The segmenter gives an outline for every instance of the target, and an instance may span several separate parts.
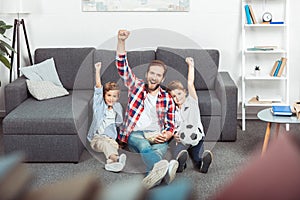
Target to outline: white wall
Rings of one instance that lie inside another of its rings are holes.
[[[190,12],[81,12],[81,0],[31,0],[38,9],[38,11],[24,17],[32,51],[37,48],[42,47],[68,47],[89,46],[98,47],[103,43],[115,37],[118,29],[125,28],[131,30],[136,30],[148,28],[169,30],[183,35],[191,39],[203,48],[216,48],[220,50],[221,54],[221,63],[220,70],[229,72],[240,88],[241,60],[241,56],[240,52],[241,46],[241,0],[235,0],[226,1],[214,0],[207,1],[201,0],[190,0]],[[300,53],[300,49],[297,36],[300,32],[299,24],[296,20],[297,13],[297,9],[300,5],[300,1],[291,1],[290,22],[290,55],[291,77],[290,100],[292,102],[300,97],[299,92],[300,80],[297,76],[300,71],[300,67],[297,66],[297,57]],[[1,66],[0,71],[0,77],[3,85],[8,82],[8,70]],[[3,86],[0,89],[0,114],[4,112],[4,97]],[[13,15],[0,14],[0,18],[11,24],[13,23]],[[151,37],[151,34],[144,39],[155,43],[156,37]],[[24,60],[22,65],[27,65],[28,61]],[[27,53],[24,49],[23,54],[26,58]],[[8,36],[12,35],[10,30]],[[25,46],[24,42],[21,46]]]

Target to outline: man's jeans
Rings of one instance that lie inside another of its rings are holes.
[[[130,150],[136,152],[136,153],[140,153],[143,160],[146,165],[146,168],[147,172],[151,171],[155,163],[163,159],[167,151],[168,147],[168,142],[163,143],[159,144],[152,144],[146,139],[144,137],[143,131],[134,131],[129,135],[128,142],[128,146]]]

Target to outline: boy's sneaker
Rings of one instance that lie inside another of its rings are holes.
[[[105,164],[105,170],[115,172],[119,172],[123,169],[124,165],[122,163],[118,162],[112,162],[114,163]]]
[[[203,173],[207,173],[213,158],[213,155],[211,151],[207,150],[205,150],[202,155],[202,162],[200,168],[200,172]]]
[[[143,186],[147,189],[149,189],[161,183],[162,180],[165,176],[168,170],[169,164],[167,160],[162,160],[154,164],[154,166],[150,173],[145,177],[142,181]]]
[[[126,158],[127,158],[126,154],[121,154],[119,157],[118,162],[122,164],[124,167],[126,163]]]
[[[175,178],[176,176],[176,172],[178,168],[179,164],[177,160],[172,160],[169,162],[168,169],[168,170],[164,178],[164,180],[166,184],[170,184]]]
[[[188,154],[187,150],[183,150],[181,151],[180,151],[176,159],[177,160],[179,164],[177,170],[177,172],[183,172],[186,167],[186,162],[188,158]]]

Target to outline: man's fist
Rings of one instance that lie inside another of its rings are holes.
[[[130,33],[129,31],[125,30],[119,30],[118,33],[118,39],[122,41],[125,41],[128,37]]]

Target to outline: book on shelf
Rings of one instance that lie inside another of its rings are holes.
[[[270,104],[273,102],[271,101],[259,101],[257,97],[258,96],[254,97],[253,97],[248,100],[248,103],[251,104]]]
[[[273,21],[269,22],[263,22],[260,24],[284,24],[284,22],[282,21]]]
[[[278,47],[276,46],[268,46],[262,45],[264,46],[256,46],[248,48],[247,49],[247,50],[252,51],[269,51],[274,50]]]
[[[275,62],[270,73],[270,76],[273,76],[278,65],[278,61],[275,61]]]
[[[270,24],[284,24],[284,22],[282,21],[271,21]]]
[[[23,162],[25,157],[23,153],[19,152],[15,152],[4,156],[0,157],[0,199],[18,199],[27,191],[32,179],[32,175],[26,165],[21,162]]]
[[[245,10],[246,20],[247,24],[252,24],[252,21],[250,13],[249,5],[247,4],[244,6]]]
[[[273,45],[255,45],[254,48],[267,49],[274,49],[279,48],[277,46]]]
[[[282,60],[278,60],[278,64],[274,73],[273,76],[276,77],[278,76],[278,73],[282,63]]]
[[[257,19],[256,21],[255,15],[253,9],[251,5],[248,5],[250,13],[250,14],[253,24],[257,24]]]
[[[281,98],[280,96],[270,97],[264,97],[256,95],[256,96],[249,99],[248,103],[251,104],[266,104],[279,103],[281,102]]]
[[[293,114],[291,109],[290,106],[286,105],[288,106],[282,105],[278,105],[276,106],[272,106],[272,109],[271,110],[273,115],[278,115],[287,116],[291,116]]]
[[[270,73],[270,76],[278,77],[282,77],[281,76],[286,65],[287,59],[288,58],[283,57],[279,60],[275,61],[275,62],[272,69]]]
[[[282,77],[281,76],[286,65],[287,59],[288,58],[282,57],[281,60],[282,61],[281,64],[280,68],[277,75],[278,77]]]

